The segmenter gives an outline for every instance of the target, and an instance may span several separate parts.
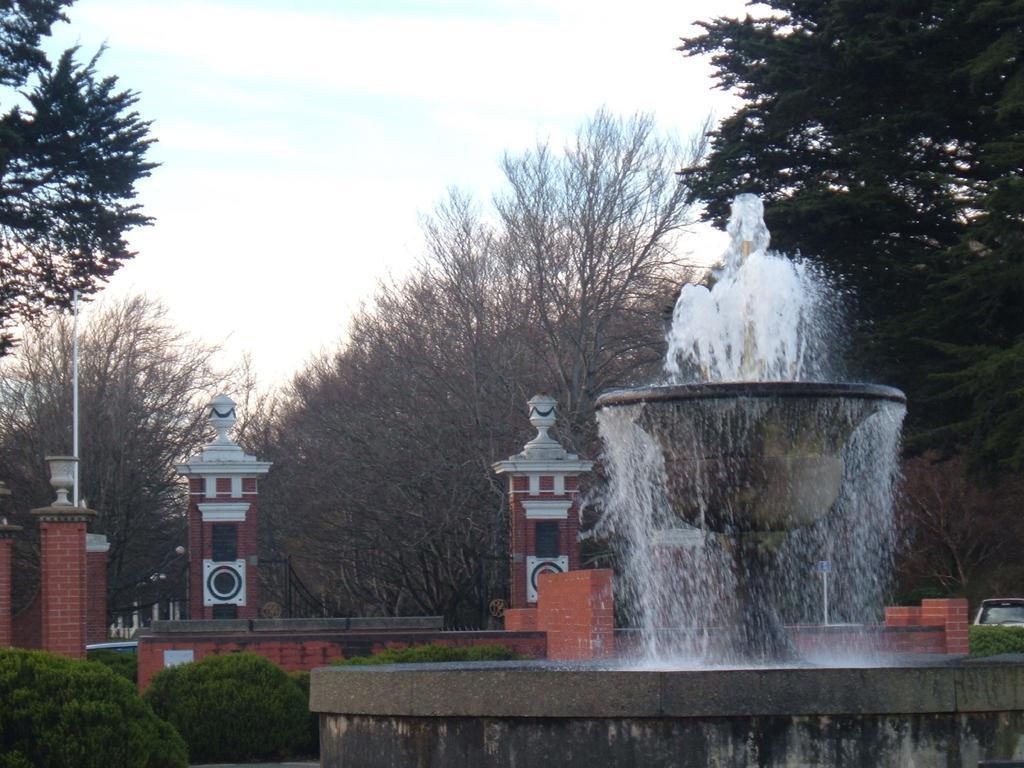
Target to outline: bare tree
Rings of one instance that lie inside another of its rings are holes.
[[[970,592],[976,579],[1006,566],[1019,565],[1019,540],[1023,530],[1019,518],[1019,501],[1022,490],[1019,479],[1005,479],[1001,484],[989,487],[981,486],[967,474],[965,460],[960,456],[944,459],[933,453],[905,461],[903,493],[898,509],[902,524],[908,535],[908,546],[903,565],[904,572],[913,579],[940,584],[946,591],[960,593]]]
[[[262,453],[276,462],[264,486],[266,520],[273,520],[277,545],[292,552],[303,575],[335,599],[338,612],[439,613],[456,623],[479,623],[489,598],[505,594],[507,519],[504,488],[489,469],[492,462],[519,450],[530,434],[524,402],[539,390],[552,390],[564,407],[561,433],[586,453],[596,451],[594,434],[587,431],[594,399],[603,387],[656,376],[663,348],[660,310],[685,276],[672,239],[689,219],[675,171],[695,158],[658,136],[649,117],[619,120],[601,111],[581,131],[577,141],[558,157],[546,145],[503,163],[510,186],[490,211],[455,190],[424,220],[425,258],[407,278],[382,284],[373,302],[353,319],[346,344],[334,355],[317,359],[296,377],[279,402]]]
[[[518,156],[506,155],[501,163],[510,188],[495,201],[504,226],[504,244],[524,283],[521,291],[530,324],[539,330],[547,373],[557,390],[572,436],[589,431],[594,398],[610,385],[649,379],[660,362],[662,332],[660,311],[689,273],[679,254],[677,236],[695,219],[675,172],[698,163],[706,150],[704,131],[685,149],[675,141],[659,136],[652,116],[639,114],[624,120],[601,109],[581,130],[562,154],[555,154],[546,143]]]
[[[503,275],[487,254],[489,237],[455,195],[448,210],[453,218],[429,231],[435,239],[462,232],[467,240],[461,250],[447,251],[402,284],[382,286],[373,307],[354,318],[347,347],[335,357],[318,360],[294,379],[267,451],[276,464],[265,486],[266,508],[301,510],[302,516],[277,522],[290,550],[303,553],[299,569],[340,597],[337,611],[445,614],[454,620],[465,614],[479,615],[481,599],[492,594],[505,575],[495,561],[493,534],[501,509],[501,494],[489,473],[489,457],[510,441],[511,409],[522,410],[521,399],[511,392],[515,361],[506,359],[507,315],[498,311]]]
[[[173,466],[203,444],[207,427],[201,405],[225,380],[210,361],[216,348],[194,341],[173,325],[161,303],[141,296],[93,307],[80,334],[80,495],[100,513],[92,529],[108,536],[110,543],[108,584],[112,604],[125,605],[151,588],[139,585],[161,564],[169,565],[176,545],[186,545],[185,524],[186,495]],[[28,331],[17,351],[0,362],[0,464],[13,492],[19,515],[53,500],[44,455],[72,453],[71,361],[71,324],[68,316],[61,316]],[[35,551],[30,547],[19,550],[25,578],[30,578]]]

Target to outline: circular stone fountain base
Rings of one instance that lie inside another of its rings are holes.
[[[789,668],[674,671],[648,671],[520,662],[320,668],[312,676],[311,709],[321,715],[321,766],[484,768],[488,766],[635,766],[656,767],[841,766],[975,768],[981,759],[1024,759],[1024,663],[928,662],[915,666],[860,668]]]

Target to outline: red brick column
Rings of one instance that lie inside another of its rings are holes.
[[[885,626],[890,627],[934,627],[943,629],[943,643],[940,648],[932,649],[930,645],[925,649],[904,643],[907,647],[898,649],[908,651],[933,652],[962,655],[969,653],[968,625],[968,601],[962,598],[954,599],[924,599],[920,607],[886,607],[885,612]]]
[[[542,574],[539,578],[537,621],[539,630],[547,632],[548,658],[554,660],[575,660],[609,658],[614,655],[614,634],[612,572],[607,569],[594,569],[555,574]]]
[[[189,478],[189,619],[232,618],[258,618],[260,614],[258,559],[258,480],[270,470],[271,463],[257,461],[255,457],[247,454],[228,435],[236,420],[235,404],[227,395],[217,395],[209,404],[209,422],[219,434],[215,440],[203,447],[202,451],[176,467],[176,472]],[[219,572],[227,584],[207,592],[207,577]],[[218,530],[218,547],[214,552],[214,530]],[[236,580],[240,576],[244,577],[242,586]]]
[[[90,510],[66,506],[54,506],[31,511],[40,520],[40,543],[41,561],[40,584],[42,649],[75,658],[84,658],[87,639],[86,628],[87,607],[86,524],[96,513]]]
[[[537,578],[541,573],[572,571],[580,567],[578,480],[580,475],[591,470],[593,463],[569,452],[547,433],[556,424],[556,400],[545,394],[538,394],[528,401],[530,423],[539,430],[537,436],[528,442],[520,453],[493,464],[492,468],[498,475],[509,475],[509,520],[510,608],[526,609],[537,604]]]
[[[968,654],[968,600],[961,599],[926,599],[922,601],[921,610],[922,624],[942,626],[945,631],[945,650],[947,654]]]
[[[105,536],[88,534],[86,540],[87,626],[87,643],[101,643],[108,640],[107,561],[109,546]]]
[[[0,648],[12,646],[12,538],[22,527],[8,524],[4,518],[0,523]]]

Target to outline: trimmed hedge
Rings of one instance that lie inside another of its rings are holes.
[[[470,661],[494,661],[515,660],[521,658],[510,649],[501,645],[478,645],[466,647],[452,647],[432,644],[393,649],[388,649],[370,656],[334,660],[334,665],[368,665],[461,662]]]
[[[1013,653],[1024,653],[1024,627],[1016,626],[991,626],[979,625],[969,627],[969,649],[970,655],[979,657]]]
[[[100,663],[107,667],[113,672],[136,684],[137,680],[138,657],[135,653],[120,652],[110,649],[97,649],[87,652],[87,660]]]
[[[200,661],[164,669],[154,676],[144,696],[155,712],[173,725],[186,741],[191,762],[236,762],[267,759],[279,759],[301,754],[309,742],[309,721],[308,698],[285,672],[263,657],[249,653],[236,653],[228,655],[210,656]]]
[[[296,754],[313,756],[319,754],[319,719],[317,714],[308,710],[310,690],[310,671],[295,671],[288,673],[289,679],[299,688],[303,695],[307,710],[307,717],[306,740],[302,743],[296,745]]]
[[[5,768],[35,767],[40,768],[109,768],[114,765],[129,768],[184,768],[188,764],[185,744],[171,726],[157,717],[133,685],[101,664],[75,660],[39,651],[5,649],[0,651],[0,764]]]

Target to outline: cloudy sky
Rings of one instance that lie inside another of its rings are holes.
[[[130,236],[138,256],[114,276],[106,294],[145,292],[162,298],[177,323],[205,339],[223,342],[229,357],[249,351],[266,385],[284,382],[309,356],[342,340],[348,318],[382,278],[402,275],[420,254],[419,220],[454,184],[486,199],[502,184],[497,162],[503,151],[524,149],[540,138],[559,144],[602,104],[619,113],[651,111],[665,130],[689,137],[709,114],[727,114],[729,98],[712,90],[706,62],[686,59],[673,49],[698,19],[745,13],[741,0],[634,0],[630,4],[597,0],[246,0],[78,0],[55,36],[54,46],[81,45],[84,56],[107,44],[100,68],[141,94],[138,110],[153,122],[154,159],[162,164],[140,187],[140,199],[157,223]],[[690,241],[696,249],[718,242],[705,234]]]

